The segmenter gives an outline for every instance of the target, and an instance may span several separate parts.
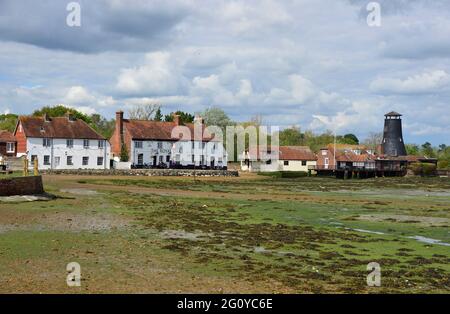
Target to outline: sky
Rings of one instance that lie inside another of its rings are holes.
[[[246,121],[256,115],[261,115],[264,124],[285,127],[295,126],[316,132],[331,130],[341,134],[354,133],[362,140],[372,132],[382,132],[385,113],[394,110],[403,114],[404,141],[408,143],[450,144],[450,0],[379,0],[380,14],[379,27],[368,22],[367,0],[300,0],[294,1],[270,0],[246,1],[197,0],[96,0],[76,1],[80,6],[80,26],[68,26],[67,17],[76,11],[66,9],[71,0],[0,0],[0,113],[28,114],[45,105],[65,104],[89,114],[95,112],[112,119],[116,110],[149,103],[159,103],[164,113],[178,110],[200,112],[209,107],[219,106],[235,121]]]

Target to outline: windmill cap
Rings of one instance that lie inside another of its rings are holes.
[[[392,111],[386,114],[384,115],[387,116],[403,116],[399,113],[394,111]]]

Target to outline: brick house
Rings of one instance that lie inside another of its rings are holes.
[[[77,119],[69,115],[62,117],[51,117],[45,115],[41,117],[27,116],[20,116],[17,123],[14,133],[17,143],[17,157],[26,155],[28,159],[32,161],[37,157],[39,169],[109,169],[110,151],[110,144],[103,136],[99,134],[81,119]]]
[[[342,169],[348,167],[374,169],[376,156],[375,158],[374,152],[363,145],[337,144],[329,144],[325,147],[320,149],[319,153],[317,155],[317,163],[316,170],[325,170]]]
[[[131,166],[137,168],[151,168],[155,167],[174,168],[195,168],[193,167],[216,169],[226,169],[227,165],[227,155],[222,143],[222,139],[216,139],[213,134],[209,134],[201,118],[197,117],[193,123],[181,124],[176,114],[173,122],[168,122],[144,120],[124,119],[122,110],[116,113],[116,124],[114,132],[110,140],[111,144],[111,151],[115,161],[120,161],[122,145],[126,148]],[[197,136],[194,135],[196,130],[202,132]],[[180,132],[175,131],[177,127]]]
[[[11,157],[16,156],[17,147],[17,143],[16,139],[12,133],[4,130],[0,130],[0,156],[2,156]]]

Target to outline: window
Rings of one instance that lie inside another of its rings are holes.
[[[73,139],[68,139],[67,138],[66,143],[67,148],[72,148],[73,146]]]
[[[330,164],[329,163],[329,158],[325,158],[324,163],[326,165]]]
[[[103,149],[104,147],[104,141],[103,140],[99,140],[98,143],[98,147],[99,149]]]
[[[44,155],[44,160],[43,164],[46,165],[50,165],[50,156],[48,155]]]
[[[43,146],[45,147],[49,147],[51,146],[51,142],[49,138],[43,138]]]
[[[183,146],[180,146],[179,149],[179,153],[183,153]]]
[[[138,165],[143,165],[143,154],[138,154],[138,159],[137,157],[138,163]]]
[[[85,148],[89,148],[89,146],[90,144],[88,139],[84,139],[86,140],[83,140],[83,147]]]
[[[103,159],[104,161],[103,157],[97,157],[97,166],[102,166],[103,164]]]
[[[163,143],[162,142],[158,142],[157,144],[157,148],[160,149],[164,148],[163,147]]]
[[[288,166],[289,165],[289,161],[287,160],[284,161],[284,166]]]
[[[135,148],[138,149],[142,149],[143,147],[143,142],[141,141],[135,141]]]
[[[163,156],[159,156],[159,163],[162,163],[163,161]]]
[[[322,152],[321,150],[322,156],[326,156],[327,155],[327,151],[326,150],[322,150]]]
[[[73,164],[73,156],[67,156],[67,164],[68,166],[72,166]]]
[[[202,149],[206,148],[205,147],[205,144],[207,144],[203,142],[202,145]]]
[[[83,157],[82,158],[82,164],[83,166],[87,166],[89,163],[89,157],[85,156]]]
[[[302,166],[306,166],[307,165],[307,161],[303,160],[302,162]]]
[[[11,142],[7,142],[6,148],[6,152],[9,153],[14,153],[15,151],[15,143]]]
[[[54,159],[54,163],[56,167],[60,166],[60,157],[58,156],[57,155]]]
[[[166,162],[169,163],[170,161],[170,155],[167,155],[166,158]]]

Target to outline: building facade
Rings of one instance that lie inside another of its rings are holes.
[[[227,169],[227,155],[221,139],[217,139],[209,133],[199,117],[194,123],[180,124],[178,116],[174,116],[174,122],[169,122],[127,119],[123,119],[123,112],[120,111],[116,113],[116,126],[110,141],[112,149],[113,158],[117,162],[123,159],[123,152],[125,149],[128,156],[128,160],[133,168],[192,168],[223,169]],[[199,136],[194,135],[199,131]]]
[[[17,143],[15,138],[14,135],[10,132],[4,130],[0,130],[0,156],[5,157],[12,157],[16,155],[17,147]]]
[[[45,115],[42,117],[36,117],[20,116],[14,134],[17,140],[17,157],[26,155],[30,162],[30,167],[36,157],[39,169],[47,170],[50,169],[110,169],[110,145],[108,141],[89,126],[87,123],[80,119],[76,119],[70,116],[51,118]]]
[[[316,166],[317,157],[310,149],[309,147],[303,146],[279,146],[277,151],[273,151],[270,149],[263,147],[259,147],[253,150],[251,149],[244,152],[241,161],[241,170],[252,172],[263,172],[286,171],[308,172],[312,168]]]

